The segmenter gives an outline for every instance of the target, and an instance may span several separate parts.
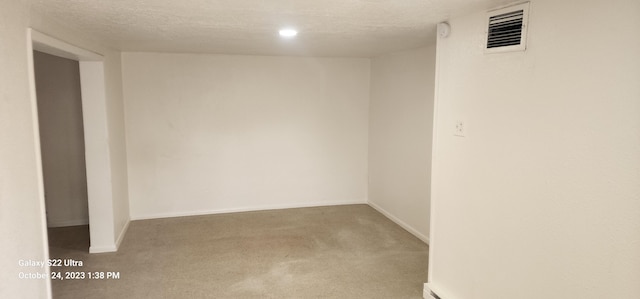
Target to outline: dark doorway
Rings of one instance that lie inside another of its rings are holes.
[[[87,230],[89,222],[83,121],[79,63],[80,62],[40,52],[34,50],[34,71],[35,75],[41,150],[46,209],[47,213],[47,228],[52,229],[74,227],[83,227]],[[77,236],[69,236],[65,237],[59,233],[49,233],[50,245],[63,245],[61,241],[73,239],[76,247],[80,243],[83,251],[88,251],[88,234],[82,234],[87,240],[77,240]],[[71,232],[79,230],[58,229],[59,232]],[[52,238],[62,238],[59,240],[52,240]],[[50,255],[54,257],[54,250]]]

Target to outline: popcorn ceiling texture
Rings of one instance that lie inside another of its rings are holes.
[[[143,51],[277,55],[370,57],[389,52],[419,47],[435,42],[435,25],[451,16],[481,9],[487,9],[506,3],[502,0],[360,0],[355,1],[333,0],[320,1],[302,0],[242,0],[185,0],[181,1],[169,0],[33,0],[32,10],[104,40],[113,47],[123,51]],[[283,40],[277,37],[278,28],[292,26],[301,32],[296,40]]]

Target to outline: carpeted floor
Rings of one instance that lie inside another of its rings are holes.
[[[52,267],[52,271],[63,272],[80,271],[85,273],[85,279],[53,280],[53,298],[60,298],[422,298],[423,283],[427,281],[428,246],[367,205],[340,206],[294,209],[132,221],[118,253],[88,254],[88,226],[49,229],[50,258],[72,259],[83,262],[83,267]],[[119,272],[119,279],[88,279],[86,272]]]

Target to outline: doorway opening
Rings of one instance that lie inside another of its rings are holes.
[[[108,121],[106,98],[104,60],[102,55],[72,45],[31,29],[27,29],[31,105],[36,149],[36,161],[39,183],[40,212],[45,236],[43,241],[48,245],[47,223],[51,226],[85,225],[88,221],[88,245],[89,253],[112,252],[117,250],[114,234],[113,201],[112,192]],[[57,109],[62,110],[62,106],[54,104],[46,107],[37,104],[48,100],[38,101],[39,96],[36,86],[36,68],[34,61],[43,57],[56,60],[63,59],[70,65],[74,64],[78,71],[74,84],[79,85],[80,103],[75,103],[72,110],[50,112]],[[59,167],[52,166],[51,159],[60,159],[59,155],[41,152],[41,139],[43,149],[48,148],[52,140],[56,138],[83,145],[83,149],[69,149],[69,144],[58,145],[57,151],[73,151],[71,166]],[[75,124],[75,129],[53,130],[53,137],[49,136],[47,120],[39,119],[39,109],[45,114],[63,114],[67,119],[59,122],[69,121]],[[86,194],[86,203],[78,205],[79,199],[65,198],[67,202],[75,202],[75,204],[65,203],[56,205],[48,200],[61,195],[83,197],[82,193]],[[64,134],[73,135],[71,139],[62,138]],[[83,153],[85,164],[78,163],[82,155]],[[84,169],[84,187],[80,180]],[[60,185],[46,188],[49,183]],[[59,173],[62,171],[71,172],[70,168],[76,173]],[[58,211],[59,208],[73,211]],[[82,130],[78,129],[78,124],[82,124]],[[46,246],[46,257],[50,254]],[[68,190],[61,193],[59,189]],[[47,199],[45,203],[45,192]]]
[[[55,257],[60,255],[53,251],[59,247],[88,252],[89,248],[89,221],[83,121],[79,63],[78,61],[33,50],[34,68],[42,166],[45,206],[50,254]]]

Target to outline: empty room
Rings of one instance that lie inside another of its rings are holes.
[[[444,0],[271,1],[3,0],[0,4],[0,110],[0,298],[424,298],[428,299],[551,298],[640,298],[640,98],[640,2],[633,0],[448,1]]]

